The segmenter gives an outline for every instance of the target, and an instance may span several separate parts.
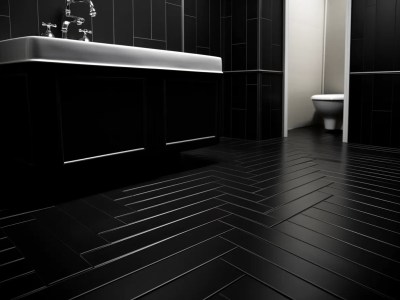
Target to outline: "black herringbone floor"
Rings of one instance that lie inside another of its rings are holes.
[[[400,151],[376,147],[342,144],[338,135],[299,129],[291,132],[289,138],[258,142],[222,138],[220,145],[184,153],[184,159],[191,167],[156,179],[25,213],[9,211],[0,211],[0,298],[5,299],[22,296],[37,299],[258,299],[361,299],[400,298]],[[203,166],[190,161],[207,161]]]

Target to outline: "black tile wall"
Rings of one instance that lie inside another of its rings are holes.
[[[224,105],[230,106],[223,109],[224,115],[223,119],[224,135],[249,139],[265,139],[282,136],[282,71],[283,65],[282,61],[283,43],[283,0],[222,0],[221,9],[222,55],[224,72],[231,72],[224,85],[225,97]],[[243,122],[241,125],[236,122]],[[245,109],[245,113],[240,112]]]
[[[37,11],[38,5],[37,0],[15,0],[9,1],[10,7],[11,33],[12,38],[31,35],[39,35],[39,29],[38,16]]]
[[[96,2],[96,10],[99,12],[96,17],[92,19],[93,27],[93,41],[97,42],[113,44],[115,43],[114,38],[114,13],[113,15],[114,7],[114,0],[104,0]]]
[[[182,43],[182,30],[181,11],[181,7],[179,6],[167,3],[166,5],[167,25],[167,50],[181,51],[183,50]]]
[[[10,20],[8,16],[0,16],[0,40],[9,39],[10,37]]]
[[[400,147],[399,138],[399,124],[400,114],[398,86],[400,75],[395,73],[400,70],[400,0],[375,1],[352,0],[351,54],[351,64],[349,112],[349,142],[392,147]],[[396,71],[391,74],[383,74],[379,71]]]
[[[114,38],[115,44],[126,45],[133,45],[133,35],[134,37],[133,28],[133,4],[131,0],[119,0],[114,2]]]
[[[84,17],[86,21],[81,27],[71,24],[69,30],[68,38],[77,39],[83,35],[78,32],[78,28],[93,30],[92,40],[96,42],[182,51],[220,56],[221,49],[220,22],[221,9],[220,0],[185,0],[185,24],[182,24],[182,0],[97,0],[93,2],[97,12],[96,18],[90,18],[87,4],[77,3],[72,8],[72,14]],[[45,31],[45,27],[40,26],[42,22],[51,22],[59,26],[52,31],[57,37],[61,37],[61,25],[65,10],[65,0],[0,0],[0,40],[22,36],[39,35]],[[181,32],[185,27],[185,37]],[[184,43],[187,50],[182,49]]]
[[[217,56],[221,56],[221,45],[223,42],[221,39],[221,0],[185,0],[184,4],[185,22],[184,26],[185,32],[185,52],[186,52]]]
[[[374,71],[391,71],[400,69],[400,0],[375,1],[353,0],[352,5],[351,42],[351,72]]]
[[[9,7],[8,0],[0,0],[0,16],[9,16]]]
[[[152,39],[161,40],[165,40],[165,23],[166,9],[166,5],[164,0],[153,0],[152,3]],[[178,8],[179,14],[178,18],[180,18],[181,10],[182,9]]]

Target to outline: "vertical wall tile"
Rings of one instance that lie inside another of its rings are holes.
[[[395,38],[395,54],[396,52],[395,59],[395,70],[400,70],[400,2],[399,0],[396,6],[396,19]]]
[[[151,0],[152,2],[152,39],[161,40],[165,40],[165,15],[166,13],[165,0]]]
[[[226,17],[228,18],[222,18],[221,23],[222,32],[223,36],[222,35],[223,41],[222,46],[223,68],[224,71],[228,71],[232,70],[232,64],[231,66],[232,58],[232,50],[231,29],[232,31],[231,24],[231,17]]]
[[[166,25],[167,23],[167,50],[182,51],[182,30],[181,11],[181,7],[173,5],[167,3],[166,8],[167,20]]]
[[[247,19],[259,18],[258,17],[258,0],[247,0]]]
[[[221,0],[221,16],[224,17],[228,17],[232,16],[232,0]]]
[[[231,74],[224,74],[223,79],[223,87],[224,85],[223,92],[223,131],[222,131],[224,136],[231,136],[231,124],[232,100],[231,102],[232,90],[231,92],[232,87]]]
[[[267,19],[271,20],[272,6],[272,0],[261,0],[261,17]]]
[[[271,47],[271,70],[282,71],[283,65],[283,57],[282,46],[273,44]]]
[[[245,139],[246,137],[246,110],[237,110],[233,109],[232,112],[232,137],[241,139]]]
[[[246,68],[246,44],[237,44],[232,46],[232,70],[245,70]]]
[[[352,39],[358,39],[363,38],[363,28],[365,19],[364,16],[365,1],[363,0],[352,0],[352,10],[351,23],[352,21],[351,28],[351,35]]]
[[[273,138],[282,137],[282,128],[283,130],[282,121],[282,110],[272,110],[271,113],[271,134],[270,138]]]
[[[360,138],[359,142],[369,144],[371,139],[371,132],[372,116],[374,96],[374,75],[365,75],[360,77],[361,83],[359,87],[356,87],[356,92],[360,92],[360,95],[356,95],[355,104],[353,107],[358,110],[358,117],[355,121],[359,122],[360,130]],[[353,99],[349,100],[353,102]]]
[[[221,1],[219,0],[210,0],[210,55],[219,56],[221,56],[221,32],[220,27]]]
[[[197,46],[204,47],[210,47],[210,16],[209,12],[210,8],[210,0],[197,0]]]
[[[185,16],[184,36],[184,40],[185,44],[184,49],[185,52],[196,53],[197,53],[196,44],[196,18],[191,16]]]
[[[262,19],[261,22],[261,68],[265,70],[271,70],[272,68],[272,49],[271,45],[272,39],[272,23],[271,21],[266,19]]]
[[[114,13],[113,0],[96,0],[95,6],[97,13],[96,17],[92,18],[93,26],[93,41],[97,42],[113,44],[114,42]]]
[[[247,70],[253,70],[258,68],[258,21],[257,19],[247,20]]]
[[[364,23],[363,34],[364,38],[362,39],[363,43],[363,52],[358,54],[354,53],[352,58],[357,59],[355,56],[363,57],[363,61],[362,63],[364,71],[373,71],[375,67],[375,44],[376,34],[375,36],[376,28],[376,5],[372,5],[365,8],[365,18],[369,21]],[[360,64],[360,62],[357,63]]]
[[[134,22],[134,35],[135,37],[146,38],[151,39],[151,1],[149,0],[133,0]]]
[[[0,15],[3,16],[9,16],[9,7],[8,0],[0,0]]]
[[[272,44],[275,45],[282,45],[283,29],[283,0],[272,0],[272,9],[271,7],[272,15],[271,17],[272,21]]]
[[[372,115],[372,125],[371,138],[371,142],[373,145],[384,146],[390,146],[391,134],[391,126],[392,128],[391,119],[392,119],[391,112],[388,112],[374,111]]]
[[[246,73],[242,72],[240,73],[232,73],[232,108],[241,109],[245,109],[246,107]]]
[[[270,138],[271,134],[271,111],[270,107],[272,91],[272,87],[269,82],[270,80],[270,75],[265,74],[261,74],[263,83],[261,87],[261,127],[260,129],[261,133],[261,137],[262,139],[266,139]]]
[[[232,0],[232,44],[243,43],[247,42],[246,41],[246,1],[242,0]]]
[[[387,0],[383,1],[377,1],[376,12],[376,39],[375,66],[375,70],[380,70],[384,71],[393,70],[394,65],[395,49],[395,33],[396,11],[396,0]]]
[[[11,33],[13,38],[24,36],[39,35],[38,17],[37,13],[38,5],[37,0],[13,0],[9,2],[10,6]]]
[[[197,0],[184,0],[184,14],[187,15],[194,16],[194,18],[197,14],[196,13],[196,6]]]
[[[283,90],[282,75],[271,75],[272,94],[271,95],[271,109],[276,110],[282,110],[282,98]]]
[[[0,16],[0,40],[10,39],[10,21],[9,17],[5,16]]]
[[[362,105],[363,77],[355,75],[350,75],[350,79],[349,112],[349,142],[354,143],[361,143],[362,123],[362,115],[363,113],[361,109]]]
[[[258,104],[257,85],[248,85],[247,88],[247,103],[246,108],[247,106],[246,127],[246,138],[249,139],[253,139],[253,140],[257,139],[258,116],[258,110],[257,108]]]
[[[132,0],[114,0],[114,36],[115,44],[133,46],[133,35],[134,37],[133,28],[133,9]]]
[[[350,64],[350,72],[359,72],[364,70],[363,65],[363,39],[351,39],[351,52],[350,57],[351,55]]]
[[[400,148],[400,77],[399,75],[395,75],[393,76],[394,94],[393,100],[392,121],[392,125],[391,142],[391,146],[394,147]]]
[[[393,77],[390,75],[376,75],[374,79],[373,85],[374,89],[373,94],[373,110],[380,110],[391,111],[392,102],[393,94]]]

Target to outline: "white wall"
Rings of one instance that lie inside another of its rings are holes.
[[[327,3],[325,46],[325,65],[324,88],[324,93],[328,94],[331,93],[338,93],[342,94],[344,91],[344,80],[345,42],[346,18],[347,0],[328,0]]]
[[[287,90],[288,120],[287,128],[290,129],[307,126],[312,124],[315,110],[310,98],[313,94],[322,94],[323,66],[325,11],[325,0],[286,0],[287,14],[286,45],[287,52],[286,63]]]

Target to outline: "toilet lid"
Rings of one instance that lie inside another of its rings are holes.
[[[314,95],[310,98],[313,100],[336,100],[336,101],[340,100],[344,100],[344,94],[325,94],[323,95]]]

